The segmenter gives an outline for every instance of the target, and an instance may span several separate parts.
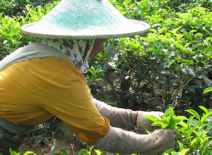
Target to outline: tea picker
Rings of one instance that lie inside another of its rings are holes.
[[[7,155],[9,148],[16,150],[22,143],[24,139],[33,127],[55,117],[57,118],[56,122],[57,128],[54,134],[55,141],[52,149],[52,153],[58,153],[58,151],[71,143],[74,134],[85,142],[93,144],[100,150],[116,153],[125,154],[133,154],[131,153],[145,154],[160,153],[175,146],[175,139],[176,133],[172,130],[157,130],[149,135],[144,134],[142,135],[120,129],[131,126],[137,126],[142,128],[152,130],[151,121],[142,116],[148,115],[163,116],[163,112],[153,112],[135,111],[110,106],[93,98],[87,85],[83,74],[87,72],[89,68],[87,60],[96,56],[103,48],[103,42],[108,38],[115,38],[126,37],[143,34],[149,30],[150,26],[145,22],[127,19],[107,0],[62,0],[45,16],[40,21],[24,25],[21,29],[24,34],[42,38],[42,43],[36,43],[25,46],[18,49],[5,58],[0,63],[0,149],[0,153]]]

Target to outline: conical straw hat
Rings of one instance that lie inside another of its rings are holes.
[[[150,25],[142,21],[128,19],[121,14],[108,0],[62,0],[46,15],[39,21],[25,25],[21,29],[24,34],[33,36],[37,37],[50,38],[62,38],[83,39],[112,38],[116,38],[132,36],[144,33],[150,29]]]

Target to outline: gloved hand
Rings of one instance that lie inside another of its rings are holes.
[[[152,154],[161,153],[167,150],[175,147],[176,141],[176,130],[164,129],[160,129],[155,131],[151,134],[145,134],[141,135],[130,131],[126,131],[119,128],[112,127],[110,126],[106,136],[105,136],[93,144],[97,147],[97,149],[104,151],[105,151],[122,154],[130,154],[134,153],[139,154]]]
[[[144,117],[144,116],[151,115],[155,116],[159,118],[163,118],[164,114],[163,112],[158,112],[154,111],[148,112],[142,111],[138,111],[137,114],[136,122],[136,126],[142,128],[142,129],[146,129],[150,131],[152,131],[158,128],[159,127],[151,126],[151,125],[153,122],[149,119]]]

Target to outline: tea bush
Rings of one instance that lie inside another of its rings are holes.
[[[0,13],[2,12],[5,14],[3,15],[16,16],[24,15],[22,11],[25,10],[25,5],[27,5],[28,4],[33,6],[34,7],[38,6],[42,5],[40,6],[45,6],[45,4],[49,4],[50,3],[55,4],[58,2],[55,0],[1,0],[0,3]]]
[[[112,72],[116,74],[113,74],[120,79],[122,85],[128,85],[127,89],[125,89],[128,98],[124,98],[125,103],[127,99],[130,107],[143,103],[139,97],[142,93],[152,93],[156,101],[165,109],[170,104],[175,107],[180,100],[193,102],[192,103],[192,107],[196,108],[200,105],[208,106],[210,94],[202,95],[203,90],[207,87],[211,85],[211,81],[207,76],[211,71],[211,55],[212,45],[211,32],[212,20],[210,20],[212,13],[209,9],[200,6],[206,3],[212,3],[207,1],[198,1],[194,4],[191,3],[194,1],[187,1],[187,5],[180,1],[179,2],[181,11],[171,8],[170,1],[154,1],[144,0],[139,2],[126,0],[124,1],[111,1],[126,17],[145,21],[152,25],[152,29],[147,33],[141,36],[137,36],[129,38],[111,39],[109,46],[114,45],[97,59],[102,66],[112,66],[108,63],[114,63]],[[158,89],[161,90],[162,99],[157,94]],[[111,57],[103,56],[105,55],[110,55]],[[120,72],[120,68],[125,69]],[[121,86],[118,90],[122,91]],[[116,84],[112,83],[111,87]],[[104,69],[105,73],[108,71]]]
[[[177,130],[178,147],[174,149],[175,150],[171,152],[179,152],[186,151],[188,155],[207,155],[212,154],[212,146],[211,127],[212,129],[211,119],[212,111],[202,106],[198,106],[203,112],[202,118],[195,110],[191,109],[187,109],[186,112],[190,113],[192,115],[188,118],[184,116],[176,116],[174,113],[174,108],[169,108],[165,113],[163,119],[160,119],[154,116],[145,116],[150,119],[155,123],[151,124],[154,126],[159,126],[163,129],[173,129]],[[164,154],[166,155],[166,153],[170,153],[171,150],[165,152]]]
[[[0,13],[0,51],[1,51],[0,55],[0,59],[1,59],[10,53],[14,51],[18,48],[25,45],[29,44],[33,42],[40,42],[41,39],[21,34],[21,26],[26,24],[30,22],[38,21],[44,15],[48,12],[50,11],[50,10],[53,6],[53,4],[48,4],[43,7],[40,6],[36,7],[35,7],[28,5],[25,7],[26,11],[22,10],[24,11],[22,13],[26,15],[24,16],[17,16],[19,17],[13,16],[13,17],[6,15],[3,14],[5,13]]]

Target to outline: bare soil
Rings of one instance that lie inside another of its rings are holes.
[[[19,149],[19,152],[22,154],[27,151],[32,151],[38,155],[51,155],[51,153],[50,151],[54,141],[53,137],[48,139],[49,144],[48,145],[42,142],[43,141],[36,143],[38,144],[34,144],[35,140],[35,137],[27,137],[24,142]],[[82,149],[89,149],[90,147],[90,146],[82,144],[79,139],[76,139],[75,141],[64,149],[69,155],[73,155],[80,151]]]
[[[54,139],[52,138],[48,138],[48,144],[45,144],[42,140],[36,144],[35,143],[36,138],[40,135],[36,136],[35,136],[32,134],[26,138],[24,142],[20,147],[18,151],[19,153],[20,151],[21,155],[25,153],[27,151],[32,151],[38,155],[51,155],[51,151],[50,151],[52,146],[53,146]],[[92,145],[87,144],[83,144],[81,140],[77,137],[75,137],[75,140],[70,145],[63,149],[70,155],[74,155],[79,152],[80,152],[81,149],[84,149],[89,150]],[[133,131],[140,134],[146,134],[146,131],[136,127],[132,127],[125,130]],[[106,152],[104,152],[104,155],[115,155],[117,154]],[[97,148],[94,148],[91,155],[96,155],[95,151],[93,151]]]

